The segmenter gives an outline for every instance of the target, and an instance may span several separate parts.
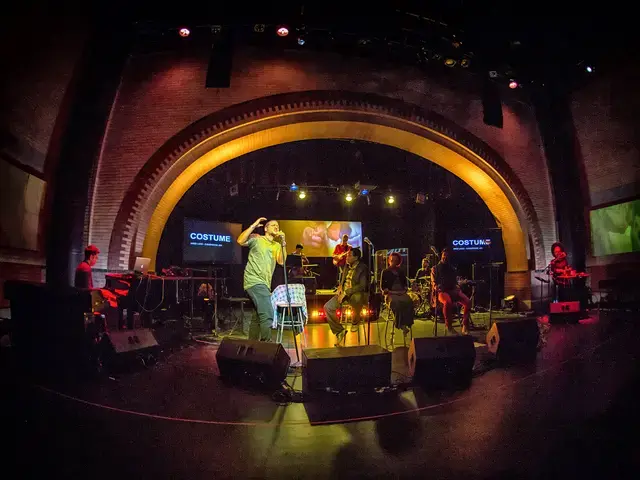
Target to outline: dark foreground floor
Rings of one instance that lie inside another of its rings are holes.
[[[427,478],[637,478],[640,465],[638,396],[638,369],[640,326],[636,315],[604,314],[600,321],[579,325],[553,325],[546,346],[539,354],[535,367],[480,369],[470,388],[462,392],[426,394],[418,388],[381,396],[333,397],[321,402],[279,404],[266,395],[223,385],[216,377],[213,346],[190,346],[171,355],[153,368],[80,387],[49,388],[8,381],[3,386],[4,445],[6,478],[29,478],[42,475],[64,478],[330,478],[359,477]],[[397,348],[393,363],[403,362],[404,349]],[[299,389],[299,377],[289,380]]]

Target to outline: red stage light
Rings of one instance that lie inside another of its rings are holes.
[[[190,35],[190,31],[188,28],[184,27],[183,27],[179,29],[179,35],[182,37],[187,37]]]
[[[509,84],[509,88],[514,89],[518,87],[518,83],[514,80],[511,80]]]
[[[289,33],[289,29],[285,26],[279,26],[277,30],[277,35],[281,37],[286,37]]]

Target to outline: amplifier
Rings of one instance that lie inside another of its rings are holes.
[[[580,312],[580,301],[569,301],[567,302],[554,302],[550,303],[550,306],[549,310],[550,314],[571,313],[575,313]]]

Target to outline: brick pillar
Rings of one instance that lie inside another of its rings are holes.
[[[53,156],[59,159],[52,183],[53,193],[47,244],[47,282],[58,284],[67,284],[72,282],[75,267],[83,258],[85,213],[89,200],[91,174],[99,155],[102,140],[129,50],[129,40],[128,29],[119,28],[118,22],[114,18],[102,17],[97,23],[87,43],[82,57],[76,68],[72,82],[74,86],[74,96],[70,99],[69,116],[58,146],[58,152],[53,152]]]
[[[585,270],[588,236],[586,228],[585,209],[589,204],[584,170],[571,112],[570,95],[567,87],[550,80],[534,94],[534,104],[539,127],[543,142],[555,203],[555,209],[559,238],[567,250],[569,261],[572,266],[581,271]]]

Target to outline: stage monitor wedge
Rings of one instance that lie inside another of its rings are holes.
[[[473,337],[469,335],[457,336],[438,337],[424,338],[414,338],[409,348],[408,357],[409,369],[414,382],[427,389],[438,388],[458,388],[468,386],[471,381],[476,355]]]
[[[229,383],[240,384],[260,388],[268,388],[277,389],[286,377],[291,360],[282,344],[230,338],[225,337],[220,344],[216,355],[216,359],[221,379]]]
[[[391,381],[392,359],[391,352],[377,345],[348,347],[304,349],[302,354],[303,372],[303,391],[306,396],[328,391],[344,394],[354,392],[371,391],[389,386]]]
[[[499,320],[494,323],[488,333],[486,338],[488,351],[496,356],[497,360],[501,363],[523,363],[535,361],[540,334],[537,319],[534,317],[512,319]]]

